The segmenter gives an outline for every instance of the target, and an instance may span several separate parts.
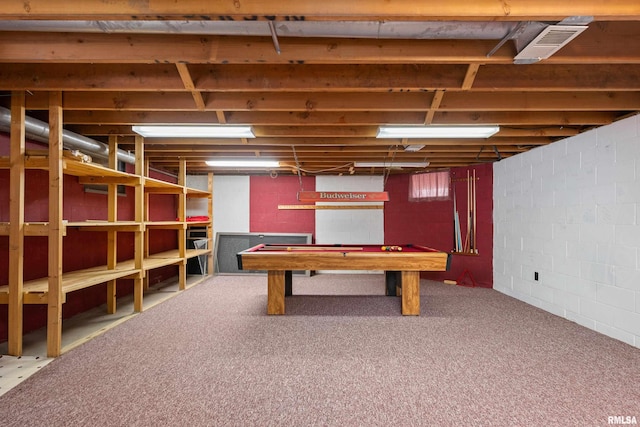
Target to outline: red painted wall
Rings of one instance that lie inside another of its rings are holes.
[[[449,252],[454,249],[453,200],[433,202],[408,202],[409,175],[390,175],[385,188],[390,194],[390,201],[385,204],[385,244],[409,243],[421,244]],[[422,277],[434,280],[457,280],[467,270],[477,286],[492,288],[493,284],[492,264],[493,242],[493,226],[492,221],[493,201],[492,164],[485,164],[467,168],[455,168],[450,171],[453,179],[467,178],[467,171],[475,169],[477,178],[476,195],[477,244],[478,256],[453,255],[450,271],[441,273],[423,273]],[[467,182],[456,182],[457,206],[460,217],[463,237],[466,233],[466,222],[465,217],[467,209],[466,194]],[[461,282],[471,286],[472,280],[466,274]]]
[[[71,271],[106,264],[107,233],[82,231],[69,228],[63,242],[63,271]],[[78,183],[77,177],[64,176],[63,218],[73,222],[89,219],[107,220],[107,195],[85,192],[84,186]],[[28,170],[25,179],[25,221],[46,221],[48,217],[48,175],[47,171]],[[46,276],[48,260],[47,237],[25,237],[24,281]],[[103,284],[67,294],[67,301],[63,306],[63,319],[81,312],[106,303],[106,285]],[[176,197],[168,195],[150,195],[150,216],[152,220],[174,220],[177,208]],[[46,305],[24,305],[24,333],[46,326]],[[156,251],[168,250],[177,247],[177,232],[173,230],[154,230],[150,236],[150,246]],[[9,222],[9,170],[0,170],[0,221]],[[118,219],[123,220],[134,220],[133,188],[126,188],[126,197],[118,197]],[[118,233],[118,260],[132,259],[134,252],[133,233]],[[0,285],[8,284],[8,236],[0,236]],[[149,277],[152,284],[177,275],[177,267],[171,266],[151,271]],[[7,322],[8,318],[7,305],[0,305],[0,341],[5,341],[8,336]],[[132,280],[119,280],[118,285],[118,297],[132,293]],[[0,134],[0,156],[7,156],[9,152],[9,137],[5,134]],[[152,172],[151,177],[177,182],[175,180],[157,172]],[[26,147],[40,149],[47,148],[39,144],[29,142]]]
[[[278,209],[278,205],[286,205],[301,204],[297,199],[297,192],[301,191],[299,178],[295,176],[278,176],[274,178],[267,176],[251,176],[250,181],[250,232],[279,233],[315,233],[315,210],[284,210]],[[315,177],[302,177],[302,184],[305,191],[315,191]]]

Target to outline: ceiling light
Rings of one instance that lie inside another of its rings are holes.
[[[145,137],[174,137],[193,138],[197,137],[204,138],[254,138],[255,136],[252,131],[251,126],[225,125],[144,125],[142,126],[132,126],[133,131]]]
[[[208,166],[225,168],[268,168],[279,167],[279,162],[273,160],[251,159],[229,159],[225,160],[209,160],[205,162]]]
[[[377,138],[487,138],[493,135],[499,131],[499,126],[490,125],[490,126],[467,125],[447,126],[436,125],[422,126],[397,126],[391,125],[389,126],[380,126],[378,131]]]
[[[430,162],[355,162],[354,165],[356,167],[372,167],[395,168],[405,168],[403,167],[412,168],[423,168],[428,166]]]

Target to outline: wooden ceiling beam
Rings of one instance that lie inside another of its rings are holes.
[[[185,89],[190,92],[197,108],[200,112],[205,110],[205,102],[201,93],[196,90],[193,80],[191,76],[187,65],[183,63],[176,63],[176,67],[184,85]]]
[[[0,62],[13,63],[87,63],[104,64],[113,63],[136,64],[171,63],[206,64],[354,64],[405,63],[430,64],[448,63],[467,64],[471,62],[511,64],[516,51],[512,44],[506,45],[488,59],[486,55],[496,44],[496,40],[452,40],[430,39],[413,40],[399,39],[325,38],[285,37],[279,38],[281,53],[274,51],[272,37],[252,36],[251,37],[171,34],[70,33],[18,32],[0,32]]]
[[[271,37],[255,36],[251,37],[180,34],[135,34],[105,33],[37,32],[0,32],[0,62],[13,63],[116,63],[139,64],[166,63],[211,64],[293,64],[372,64],[387,63],[442,64],[512,64],[516,52],[513,44],[509,43],[487,58],[487,54],[496,44],[496,40],[392,39],[281,37],[279,41],[281,48],[280,54],[274,50]],[[591,24],[585,32],[545,62],[551,64],[600,64],[640,62],[640,44],[625,42],[640,38],[640,27],[634,22],[598,22]]]
[[[298,158],[299,164],[303,166],[310,163],[319,164],[334,164],[338,165],[357,162],[384,162],[389,164],[405,162],[431,161],[444,160],[464,160],[468,161],[476,159],[494,159],[498,156],[491,149],[474,152],[450,153],[430,153],[423,155],[402,155],[406,153],[398,153],[394,156],[389,153],[385,153],[366,155],[353,155],[331,158],[324,156],[306,156]],[[220,153],[204,154],[190,153],[186,153],[180,156],[180,160],[224,159],[232,157],[235,159],[240,158],[248,159],[266,158],[273,159],[283,163],[295,164],[295,160],[294,156],[272,155],[259,156],[253,155],[246,155],[242,156],[238,155],[232,156],[220,155]],[[176,156],[158,156],[150,153],[150,159],[155,162],[177,164],[179,163]],[[506,157],[515,153],[505,153]]]
[[[188,67],[199,92],[275,92],[280,93],[309,92],[432,92],[436,90],[460,91],[468,68],[462,65],[413,64],[409,65],[379,64],[366,66],[362,65],[195,65]],[[70,91],[136,91],[185,92],[184,84],[174,64],[86,64],[81,67],[71,64],[51,64],[44,67],[39,64],[19,64],[11,63],[0,66],[0,90],[18,90],[41,91],[57,90]],[[530,65],[486,65],[479,68],[472,90],[477,92],[502,91],[520,92],[525,91],[547,92],[588,91],[637,91],[640,78],[640,64],[596,65],[591,66],[534,64]]]
[[[513,0],[507,3],[488,0],[477,0],[471,3],[464,0],[454,0],[436,3],[419,0],[407,0],[400,3],[375,0],[363,0],[353,4],[339,0],[326,0],[321,3],[291,0],[282,0],[274,3],[261,0],[244,0],[240,2],[203,2],[199,0],[189,0],[120,1],[89,1],[77,3],[64,0],[30,0],[26,8],[23,1],[7,1],[0,10],[0,19],[152,19],[156,20],[174,18],[207,20],[212,19],[315,20],[338,19],[365,20],[394,19],[410,19],[423,20],[427,19],[508,20],[561,20],[568,16],[593,16],[597,19],[606,19],[612,16],[626,16],[640,19],[640,13],[635,0],[621,0],[613,2],[604,2],[597,0],[563,3],[552,0],[540,0],[533,2],[522,0]]]
[[[201,146],[188,146],[177,144],[176,145],[164,146],[155,145],[145,146],[145,153],[149,153],[153,155],[157,155],[177,153],[252,153],[256,152],[256,146],[221,146],[217,145]],[[527,150],[520,146],[528,144],[517,144],[510,145],[500,144],[489,144],[485,141],[476,144],[431,146],[423,148],[419,153],[444,152],[474,152],[484,146],[496,146],[499,150],[519,152]],[[330,156],[339,153],[344,154],[380,152],[387,152],[389,147],[372,145],[370,146],[349,146],[341,147],[338,152],[335,147],[323,147],[319,146],[307,147],[296,147],[296,152],[299,156],[311,153],[323,153]],[[268,153],[278,153],[291,154],[292,150],[291,147],[279,146],[272,146],[260,145],[258,151],[264,155]],[[546,145],[544,144],[533,144],[536,145]]]
[[[226,124],[242,124],[251,123],[255,126],[291,125],[306,126],[320,126],[324,125],[337,126],[344,124],[376,126],[380,123],[415,125],[423,123],[424,115],[418,112],[315,112],[311,113],[301,112],[230,112],[226,114]],[[438,112],[434,117],[433,124],[446,124],[453,125],[462,123],[477,124],[527,125],[601,125],[610,123],[618,116],[612,112],[584,112],[560,111],[528,112],[515,111],[511,112]],[[173,123],[195,124],[200,123],[218,123],[216,112],[149,112],[103,111],[99,115],[89,111],[65,111],[65,124],[98,124],[103,125],[114,124]]]
[[[298,144],[311,145],[321,143],[335,145],[367,143],[365,139],[375,139],[377,131],[377,126],[285,126],[253,126],[257,138],[251,140],[253,144],[257,143],[262,140],[269,141],[273,144],[282,144],[293,145]],[[531,137],[556,138],[574,136],[580,132],[581,127],[564,125],[548,126],[532,126],[504,127],[493,138],[516,138]],[[83,135],[98,137],[105,137],[111,135],[118,135],[131,138],[134,134],[130,125],[66,125],[67,129]],[[160,143],[166,143],[166,139],[158,138],[145,138],[145,144]],[[205,139],[185,139],[184,142],[192,144],[203,143],[207,144],[212,141]],[[236,144],[238,139],[217,139],[216,144]],[[426,140],[414,139],[413,143],[430,142],[435,140]],[[401,143],[397,141],[386,141],[390,143]]]
[[[379,93],[346,92],[324,93],[274,93],[268,92],[250,93],[206,92],[207,100],[204,111],[315,111],[319,112],[358,111],[427,111],[431,118],[427,123],[431,123],[436,111],[554,111],[559,110],[582,111],[609,111],[640,110],[640,89],[636,91],[582,92],[475,92],[461,92],[449,91],[444,97],[444,91],[428,92],[401,92]],[[63,99],[65,110],[92,111],[199,111],[189,93],[173,92],[65,92]],[[47,92],[32,92],[32,96],[27,97],[26,107],[30,110],[47,110]]]

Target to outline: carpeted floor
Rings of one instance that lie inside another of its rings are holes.
[[[287,299],[286,316],[266,316],[266,276],[217,276],[153,308],[54,360],[20,385],[0,397],[0,426],[363,426],[606,426],[612,416],[635,417],[640,423],[640,350],[488,289],[468,288],[421,281],[421,317],[401,317],[399,298],[384,296],[382,275],[323,275],[294,278],[294,296]]]

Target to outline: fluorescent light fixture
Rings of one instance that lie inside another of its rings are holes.
[[[207,138],[254,138],[255,136],[252,131],[251,126],[237,125],[143,125],[132,127],[133,131],[145,137],[160,137]]]
[[[229,159],[225,160],[209,160],[205,162],[208,166],[226,168],[270,168],[279,167],[279,162],[274,160],[252,159]]]
[[[390,125],[388,126],[380,126],[378,131],[377,138],[487,138],[493,135],[499,131],[499,126],[462,125],[450,126],[439,125],[417,126],[402,126]]]
[[[356,167],[371,167],[394,168],[402,168],[406,167],[411,168],[425,168],[431,163],[427,162],[355,162],[354,165]]]

